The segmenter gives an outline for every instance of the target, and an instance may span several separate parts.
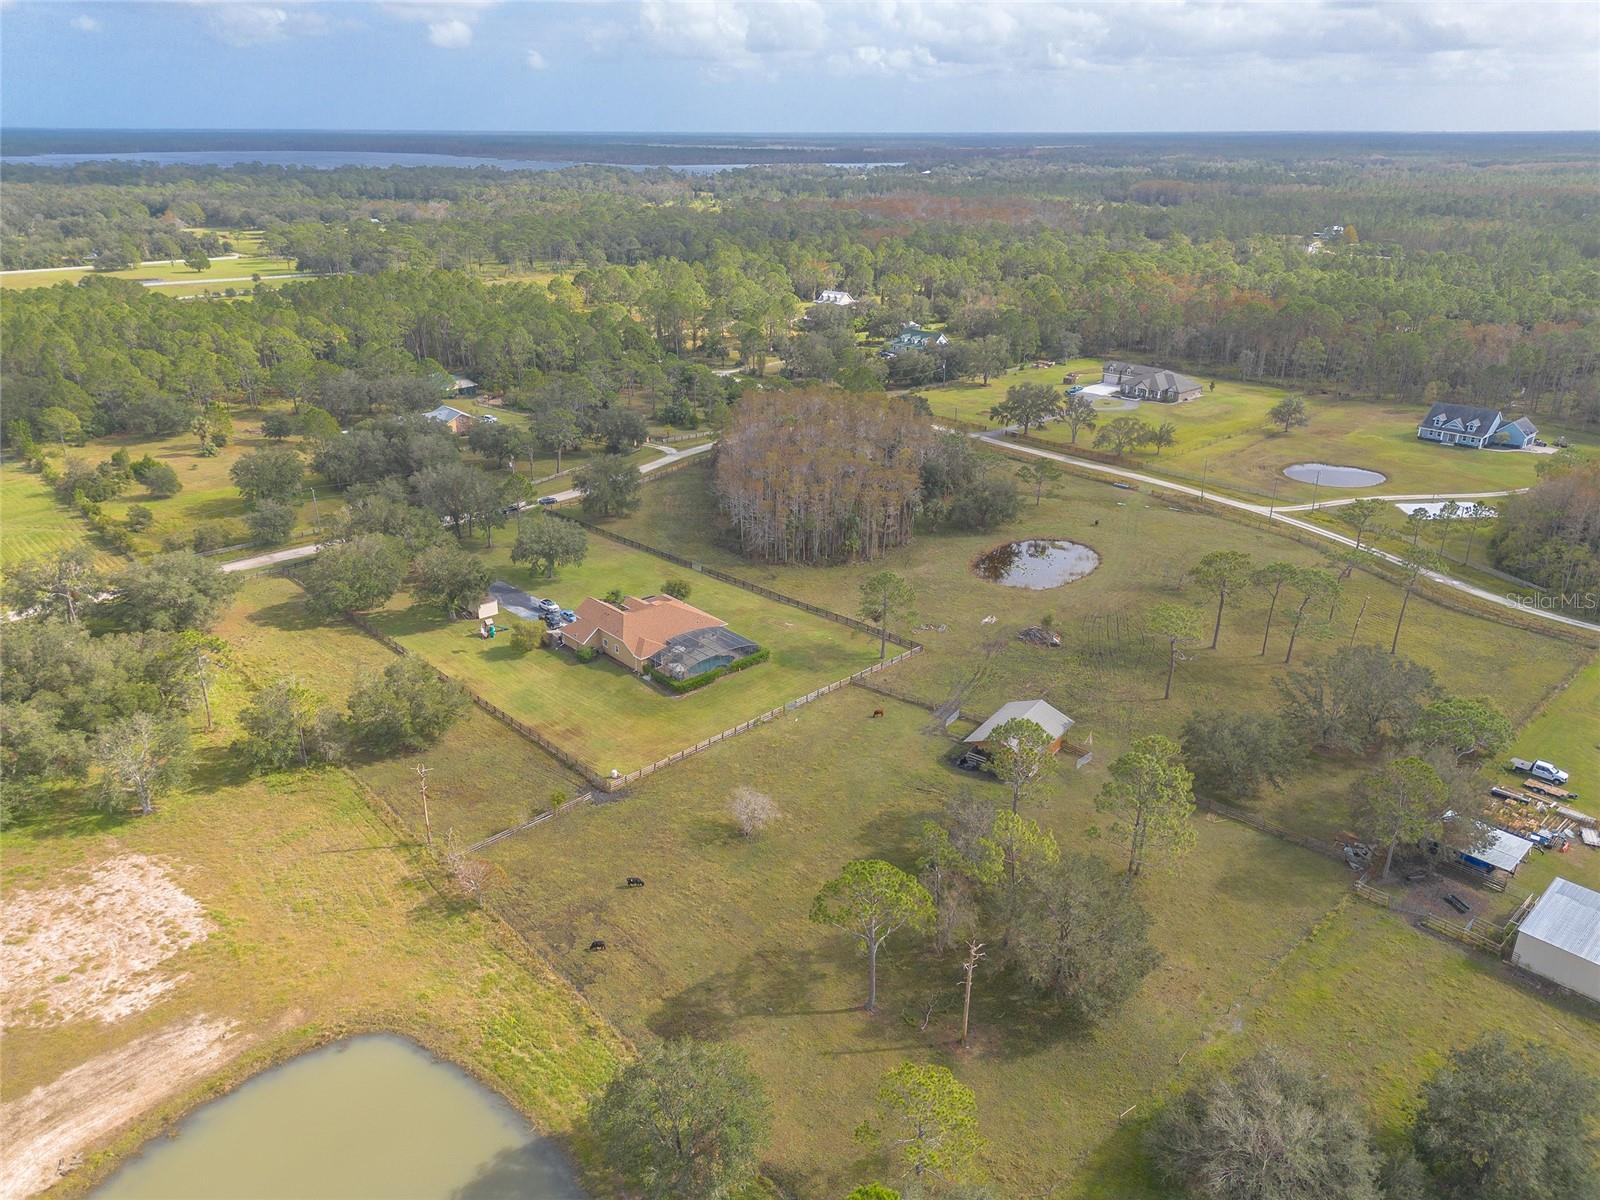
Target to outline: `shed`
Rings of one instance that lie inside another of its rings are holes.
[[[1497,870],[1513,875],[1534,845],[1531,841],[1499,829],[1493,829],[1488,832],[1486,844],[1474,850],[1462,850],[1458,852],[1458,859],[1462,864],[1487,874]]]
[[[474,381],[466,377],[454,376],[451,382],[450,392],[452,395],[469,397],[478,395],[479,385]]]
[[[1050,739],[1048,750],[1053,754],[1059,750],[1067,731],[1075,722],[1042,699],[1008,702],[964,739],[964,743],[983,748],[993,731],[1005,722],[1015,719],[1028,719],[1043,728]]]
[[[1554,880],[1520,926],[1513,950],[1513,961],[1522,968],[1600,1002],[1600,893],[1560,877]]]

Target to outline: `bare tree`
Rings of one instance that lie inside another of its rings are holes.
[[[770,797],[748,786],[740,786],[734,790],[730,802],[730,812],[743,837],[748,839],[756,837],[773,821],[780,816],[779,810]]]

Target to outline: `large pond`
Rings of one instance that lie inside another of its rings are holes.
[[[976,559],[974,568],[981,578],[1008,586],[1037,590],[1050,589],[1082,578],[1099,566],[1100,556],[1089,547],[1069,541],[1054,539],[1035,539],[1004,544]]]
[[[180,1122],[169,1139],[156,1139],[92,1193],[94,1200],[466,1200],[585,1200],[568,1162],[555,1144],[536,1135],[507,1103],[463,1072],[399,1037],[372,1035],[343,1041],[306,1054],[259,1076]]]
[[[1350,488],[1375,486],[1386,482],[1386,475],[1369,469],[1312,462],[1293,464],[1283,469],[1284,475],[1296,481],[1330,487],[1346,487]]]

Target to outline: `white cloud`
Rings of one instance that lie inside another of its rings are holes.
[[[69,23],[74,30],[85,33],[96,33],[101,31],[103,25],[96,19],[86,15],[73,16]]]
[[[447,49],[461,49],[472,45],[475,23],[482,12],[496,4],[498,0],[440,0],[414,3],[402,0],[398,2],[383,3],[377,6],[384,13],[400,21],[426,23],[428,39],[434,46]]]
[[[526,52],[525,62],[530,70],[544,70],[548,64],[543,54],[537,49],[530,48]]]
[[[473,33],[472,26],[457,17],[430,23],[428,27],[429,40],[434,46],[450,49],[464,48],[471,44]]]
[[[1312,83],[1397,76],[1424,81],[1460,80],[1465,66],[1490,78],[1514,77],[1520,71],[1578,70],[1593,76],[1595,46],[1600,43],[1600,5],[1549,0],[1533,3],[1499,0],[1468,4],[1429,0],[1397,4],[1364,4],[1330,0],[1194,3],[1134,0],[1113,5],[1035,0],[883,0],[855,3],[820,3],[816,0],[643,0],[591,22],[591,45],[615,55],[636,54],[640,37],[654,54],[694,63],[709,73],[765,72],[780,68],[920,79],[979,76],[1025,81],[1030,75],[1092,69],[1103,82],[1147,79],[1150,68],[1168,68],[1223,83],[1227,70],[1280,73],[1291,83]],[[597,35],[601,27],[630,15],[633,28],[623,37]]]
[[[329,27],[328,19],[313,7],[290,0],[282,4],[238,3],[227,0],[190,0],[204,12],[207,26],[217,39],[231,46],[246,47],[277,42],[293,36],[326,33]]]

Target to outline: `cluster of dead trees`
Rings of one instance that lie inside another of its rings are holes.
[[[818,565],[873,558],[910,540],[921,486],[921,466],[934,440],[926,419],[902,400],[817,390],[746,394],[719,446],[715,485],[720,505],[737,532],[742,554],[764,561]]]

